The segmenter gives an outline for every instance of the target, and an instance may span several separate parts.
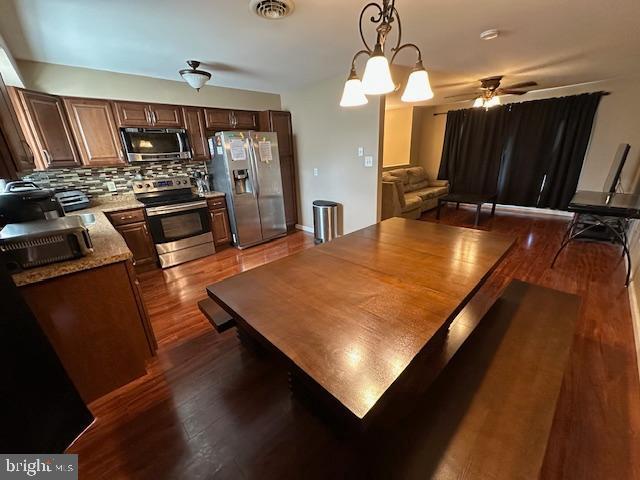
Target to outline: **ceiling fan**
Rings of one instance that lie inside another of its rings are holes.
[[[488,108],[500,104],[499,95],[521,95],[525,94],[529,91],[520,89],[537,86],[537,82],[529,81],[518,83],[505,87],[499,87],[503,76],[494,76],[479,80],[482,85],[478,88],[479,92],[470,92],[444,97],[447,98],[458,98],[461,100],[470,100],[475,99],[473,107],[481,107]]]

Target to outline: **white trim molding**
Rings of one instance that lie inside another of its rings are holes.
[[[295,226],[296,229],[304,231],[310,233],[314,234],[314,229],[311,227],[303,225],[297,224]]]

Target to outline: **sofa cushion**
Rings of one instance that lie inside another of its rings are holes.
[[[421,183],[428,180],[425,171],[423,167],[411,167],[406,169],[406,172],[409,178],[409,182],[411,185]]]
[[[419,197],[423,200],[423,201],[443,195],[448,193],[448,187],[428,187],[410,193]]]
[[[406,195],[405,196],[405,207],[403,207],[403,212],[409,211],[415,209],[420,208],[423,200],[418,196],[416,195],[408,194]]]
[[[383,172],[383,181],[399,181],[404,188],[406,192],[409,185],[409,178],[407,173],[405,169],[390,170],[392,171]]]

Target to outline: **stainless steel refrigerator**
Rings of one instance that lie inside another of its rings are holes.
[[[227,131],[218,133],[208,139],[212,159],[208,166],[209,173],[213,175],[213,188],[226,194],[233,244],[241,249],[267,241],[286,234],[285,214],[277,135],[273,132],[235,131]]]

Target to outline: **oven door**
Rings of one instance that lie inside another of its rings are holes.
[[[121,128],[121,135],[127,154],[128,162],[152,161],[190,159],[191,155],[189,144],[185,129],[158,129],[136,128]]]
[[[212,241],[209,211],[205,200],[179,204],[154,207],[148,207],[146,210],[152,237],[160,254],[185,248],[198,243],[206,243]]]

